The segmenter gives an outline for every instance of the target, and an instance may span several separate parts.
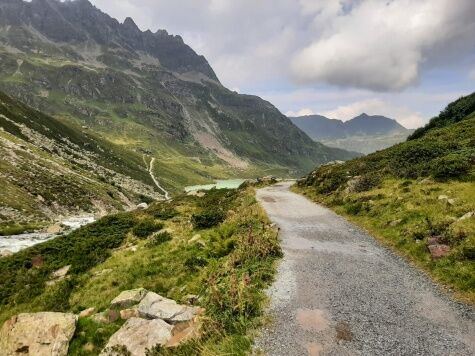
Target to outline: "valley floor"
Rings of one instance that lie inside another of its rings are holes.
[[[454,302],[446,295],[425,275],[412,267],[404,260],[380,245],[375,239],[343,218],[295,193],[289,192],[289,184],[283,183],[257,191],[257,196],[273,222],[280,226],[284,258],[279,268],[277,280],[270,290],[272,322],[257,340],[256,347],[270,355],[417,355],[473,355],[475,351],[475,315],[473,307]]]

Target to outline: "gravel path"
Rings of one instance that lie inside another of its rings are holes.
[[[281,183],[258,191],[257,197],[271,218],[281,229],[281,238],[285,256],[279,267],[277,279],[269,291],[271,299],[270,313],[273,320],[256,340],[256,349],[270,355],[335,355],[339,356],[350,355],[452,355],[456,356],[475,355],[475,313],[473,308],[453,301],[441,292],[425,275],[385,248],[369,235],[333,212],[289,191],[289,183]]]

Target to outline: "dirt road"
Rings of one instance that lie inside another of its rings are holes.
[[[256,348],[269,355],[411,355],[458,355],[475,355],[475,314],[473,308],[455,302],[445,295],[421,272],[412,267],[404,260],[380,245],[376,240],[338,215],[288,190],[290,184],[282,183],[258,191],[257,196],[270,217],[281,229],[281,238],[285,256],[279,267],[277,280],[269,291],[271,302],[270,310],[272,321],[263,331],[256,341]]]

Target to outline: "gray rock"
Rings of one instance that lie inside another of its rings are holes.
[[[162,319],[171,323],[175,323],[192,320],[196,315],[200,314],[201,310],[200,308],[177,304],[174,300],[169,299],[152,292],[148,292],[138,306],[139,314],[141,317],[151,319]]]
[[[144,210],[148,208],[148,204],[144,202],[141,202],[143,203],[138,204],[136,208],[142,210]]]
[[[457,220],[461,221],[474,217],[475,217],[475,212],[473,211],[471,212],[469,212],[465,214]]]
[[[96,308],[92,307],[81,311],[78,315],[79,318],[85,318],[90,316],[94,314]]]
[[[158,345],[165,345],[172,337],[172,332],[173,326],[160,319],[148,320],[137,318],[130,318],[109,340],[106,346],[100,355],[103,356],[115,356],[114,348],[121,347],[125,347],[131,356],[145,356],[146,350]]]
[[[122,291],[117,297],[112,300],[111,305],[113,307],[126,307],[134,305],[140,302],[146,295],[148,291],[146,289],[142,288],[138,288],[136,289]]]
[[[16,356],[21,354],[39,356],[66,356],[68,351],[70,341],[75,331],[76,327],[77,317],[73,314],[69,314],[50,312],[42,312],[40,313],[26,313],[15,316],[5,322],[0,332],[0,354],[3,356]]]
[[[55,271],[51,274],[51,276],[50,280],[45,283],[49,286],[50,286],[54,285],[59,282],[66,278],[67,275],[71,267],[71,265],[67,265]]]

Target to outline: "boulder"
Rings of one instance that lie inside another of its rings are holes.
[[[99,313],[93,315],[92,318],[95,322],[99,323],[106,324],[112,323],[116,321],[120,318],[120,314],[118,311],[114,310],[106,310],[106,311]]]
[[[438,198],[438,200],[447,200],[450,198],[446,195],[439,195]]]
[[[137,308],[132,308],[128,309],[125,309],[120,311],[120,316],[122,320],[127,320],[133,317],[139,317],[139,313]]]
[[[46,230],[47,233],[53,234],[57,234],[63,231],[63,228],[60,223],[55,223],[57,224],[50,225]]]
[[[202,329],[202,323],[198,316],[194,318],[194,319],[188,322],[183,322],[175,325],[172,331],[172,335],[171,339],[167,342],[166,347],[176,347],[183,343],[185,343],[193,339],[196,339],[200,337]]]
[[[5,322],[0,332],[0,353],[4,356],[15,356],[23,354],[38,356],[63,356],[67,355],[70,341],[74,334],[76,327],[77,317],[73,314],[68,314],[52,312],[42,312],[40,313],[26,313],[15,316]]]
[[[402,223],[403,219],[396,219],[398,220],[394,220],[389,223],[390,228],[391,227],[394,227],[400,225]]]
[[[136,289],[122,291],[117,297],[113,299],[111,303],[111,307],[117,307],[119,308],[132,306],[139,303],[146,295],[148,291],[143,288],[138,288]]]
[[[469,212],[465,214],[457,220],[461,221],[471,218],[475,217],[475,212],[473,211],[471,212]]]
[[[433,184],[435,183],[432,179],[428,178],[426,178],[422,180],[417,184]]]
[[[63,279],[68,273],[71,267],[71,265],[67,265],[57,270],[52,273],[52,278],[55,279]]]
[[[118,354],[114,350],[120,349],[127,350],[130,356],[143,356],[146,354],[146,350],[158,345],[165,345],[172,337],[172,332],[173,326],[160,319],[148,320],[137,318],[131,318],[110,338],[106,346],[100,355],[103,356],[114,356]]]
[[[359,187],[364,179],[362,176],[355,176],[348,180],[346,189],[345,190],[346,193],[353,193],[359,191]]]
[[[196,234],[187,242],[190,244],[194,243],[200,240],[201,239],[201,235],[200,234]]]
[[[95,311],[95,309],[96,308],[92,307],[81,311],[78,315],[79,318],[85,318],[93,315]]]
[[[53,272],[51,275],[50,281],[48,281],[45,283],[49,286],[53,285],[62,280],[66,277],[71,267],[71,265],[67,265]]]
[[[202,312],[201,308],[177,304],[175,301],[161,296],[153,292],[148,292],[138,306],[139,314],[141,317],[149,319],[162,319],[171,323],[177,323],[191,320]]]
[[[5,257],[12,256],[13,254],[13,252],[9,250],[1,250],[0,253],[0,257]]]
[[[136,206],[137,209],[142,210],[148,209],[148,204],[144,202],[140,203]]]
[[[434,245],[429,245],[428,248],[430,252],[433,259],[436,259],[444,257],[448,255],[450,251],[450,247],[448,245],[442,244],[432,244]]]

